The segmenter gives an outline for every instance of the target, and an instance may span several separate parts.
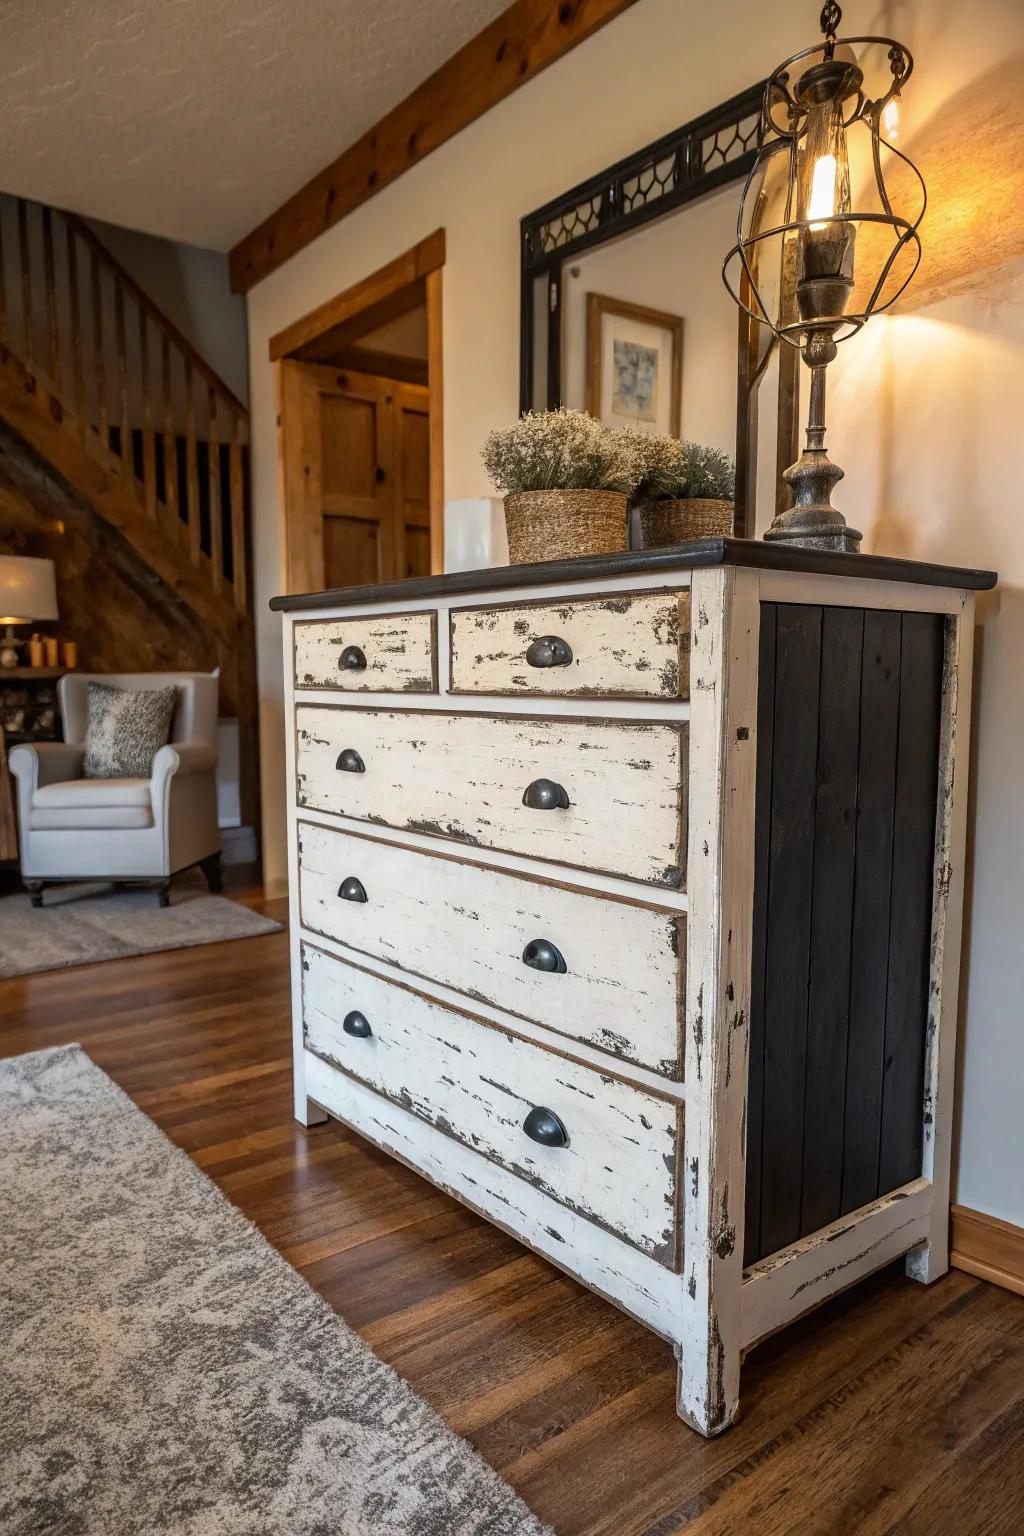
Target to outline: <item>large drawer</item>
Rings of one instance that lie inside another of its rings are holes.
[[[685,916],[660,908],[603,897],[446,856],[439,856],[303,821],[298,826],[300,920],[304,928],[628,1060],[674,1077],[681,1077]]]
[[[690,594],[686,592],[614,593],[558,602],[525,603],[456,609],[450,613],[451,661],[451,691],[458,693],[613,698],[682,699],[689,698]]]
[[[677,888],[683,876],[687,728],[685,723],[536,719],[436,712],[400,712],[301,704],[296,709],[298,806]]]
[[[304,1041],[307,1049],[468,1147],[524,1179],[562,1205],[607,1229],[669,1268],[679,1268],[677,1166],[681,1151],[680,1104],[605,1075],[461,1012],[443,1007],[411,989],[389,982],[304,944],[301,949]],[[526,1121],[534,1109],[551,1111],[568,1137],[565,1145],[541,1144],[526,1133]]]
[[[300,621],[294,625],[294,681],[297,688],[363,692],[437,693],[436,618],[434,611],[373,617]]]

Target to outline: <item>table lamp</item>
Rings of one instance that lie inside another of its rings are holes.
[[[18,645],[24,643],[15,636],[14,626],[31,624],[38,621],[55,621],[58,617],[54,564],[50,559],[0,555],[0,625],[6,626],[6,632],[0,639],[0,668],[11,669],[18,665]]]
[[[889,37],[836,37],[842,10],[835,0],[827,0],[820,15],[823,41],[785,60],[767,81],[758,131],[758,155],[742,193],[735,244],[727,256],[723,275],[732,296],[750,316],[769,327],[779,341],[799,348],[811,375],[806,447],[797,462],[783,472],[794,505],[777,516],[764,539],[824,550],[856,552],[862,537],[831,503],[831,490],[844,475],[825,450],[825,375],[841,341],[856,333],[873,315],[891,307],[914,275],[921,251],[919,231],[927,197],[919,171],[884,134],[892,131],[892,111],[914,67],[907,48]],[[895,207],[885,175],[897,160],[912,176],[908,207]],[[872,61],[882,78],[869,87],[866,82]]]

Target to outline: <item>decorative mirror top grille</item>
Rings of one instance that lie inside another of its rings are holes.
[[[747,174],[756,154],[758,121],[764,86],[762,82],[580,185],[522,220],[524,274],[547,265],[551,257],[580,251]]]

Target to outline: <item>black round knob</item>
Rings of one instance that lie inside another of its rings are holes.
[[[366,670],[367,664],[365,654],[359,647],[350,645],[345,647],[340,654],[338,664],[340,669],[358,671]]]
[[[570,802],[566,791],[563,786],[552,780],[542,778],[534,781],[527,787],[522,799],[523,805],[533,809],[544,810],[563,809],[568,808]]]
[[[566,1128],[558,1116],[552,1111],[542,1106],[536,1106],[530,1110],[523,1123],[523,1129],[526,1135],[539,1144],[559,1148],[566,1147],[570,1141]]]
[[[357,1011],[351,1011],[345,1017],[342,1024],[343,1031],[350,1036],[358,1038],[368,1038],[373,1034],[369,1022],[363,1014]]]
[[[567,970],[566,963],[562,954],[554,944],[545,939],[536,939],[528,943],[522,952],[522,960],[529,967],[542,972],[565,974]]]
[[[359,753],[353,749],[347,748],[340,753],[336,762],[336,770],[353,773],[365,773],[365,765]]]
[[[526,650],[526,661],[529,666],[536,668],[562,667],[570,665],[573,659],[573,654],[568,642],[557,636],[546,635],[536,638]]]
[[[340,883],[337,894],[339,898],[348,901],[358,903],[366,903],[368,898],[362,882],[357,877],[347,877]]]

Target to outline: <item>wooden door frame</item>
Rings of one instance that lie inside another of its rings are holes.
[[[284,550],[284,592],[292,593],[310,590],[309,573],[318,565],[310,550],[310,530],[296,527],[289,514],[289,462],[284,439],[290,420],[295,431],[295,405],[289,413],[290,390],[286,362],[324,362],[330,350],[347,344],[353,336],[371,330],[425,300],[428,337],[429,474],[431,569],[436,574],[444,570],[443,381],[443,270],[446,252],[445,229],[439,229],[398,257],[274,335],[269,341],[269,357],[274,366],[278,429],[279,508]]]

